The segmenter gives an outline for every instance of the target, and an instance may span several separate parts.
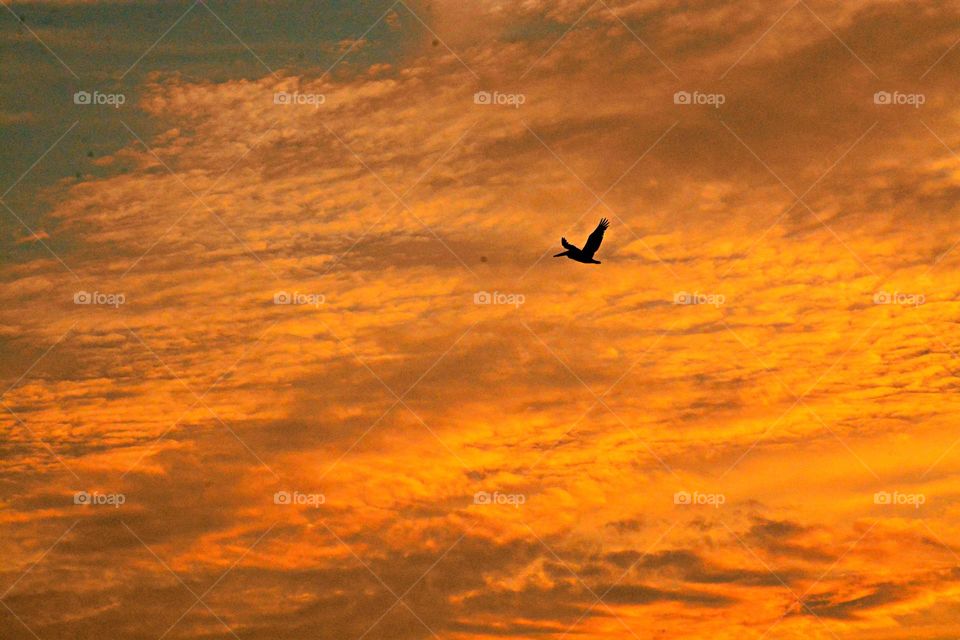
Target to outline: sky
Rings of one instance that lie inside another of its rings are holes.
[[[0,12],[0,605],[0,637],[7,639],[196,639],[481,640],[508,639],[948,639],[960,635],[960,436],[957,432],[960,268],[960,119],[955,80],[960,69],[960,3],[881,0],[609,0],[183,1],[3,0]],[[555,258],[562,236],[580,247],[602,217],[611,220],[594,266]]]

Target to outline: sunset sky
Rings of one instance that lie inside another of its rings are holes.
[[[762,0],[280,0],[0,0],[0,540],[0,639],[331,639],[342,640],[955,639],[960,635],[960,205],[960,2]],[[555,258],[562,236],[580,246],[603,216],[612,222],[593,266]]]

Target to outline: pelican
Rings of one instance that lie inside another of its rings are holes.
[[[601,262],[594,259],[594,255],[600,247],[605,231],[609,226],[609,222],[606,218],[602,218],[595,230],[591,233],[582,249],[570,244],[565,238],[561,238],[561,244],[567,250],[552,257],[560,257],[565,256],[572,260],[583,263],[592,264],[601,264]]]

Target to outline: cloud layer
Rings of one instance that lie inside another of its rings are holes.
[[[71,114],[40,133],[48,146],[76,119],[111,137],[78,175],[68,169],[41,185],[15,184],[4,226],[0,313],[2,397],[0,628],[8,638],[295,638],[318,634],[341,638],[787,638],[943,638],[957,632],[956,391],[958,124],[952,80],[960,64],[956,9],[891,2],[828,4],[599,2],[382,4],[355,27],[322,40],[326,64],[289,63],[282,47],[258,53],[244,47],[254,23],[217,21],[219,5],[193,8],[183,28],[236,31],[237,56],[260,69],[202,71],[203,41],[159,43],[157,56],[183,58],[141,75],[104,74],[132,99],[121,108],[72,104],[3,111],[3,129]],[[553,259],[561,234],[579,245],[602,216],[612,221],[595,267]],[[69,33],[40,22],[33,32],[54,51],[73,51]],[[284,8],[259,42],[283,42]],[[101,16],[130,9],[117,2],[76,28],[96,31]],[[25,32],[4,35],[15,47],[40,46]],[[13,185],[36,155],[4,170]]]

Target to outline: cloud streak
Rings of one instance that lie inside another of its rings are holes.
[[[953,133],[954,9],[884,2],[690,5],[598,2],[389,4],[316,44],[344,59],[279,64],[276,50],[261,53],[276,74],[224,66],[205,74],[191,49],[123,82],[132,99],[121,109],[84,110],[78,136],[93,122],[110,138],[77,176],[68,159],[74,139],[19,189],[28,230],[10,215],[0,228],[9,257],[0,273],[0,368],[3,384],[0,530],[8,548],[0,575],[0,624],[4,637],[297,637],[323,629],[343,638],[696,637],[938,637],[956,627],[955,387],[957,138]],[[561,235],[583,237],[601,216],[611,219],[598,271],[549,257]],[[0,118],[3,128],[50,121],[82,107],[31,104]],[[131,8],[50,3],[86,17],[77,29],[96,33],[105,17]],[[283,41],[295,17],[284,4],[258,41]],[[922,107],[875,103],[877,90],[925,95]],[[477,103],[477,91],[524,95],[522,105]],[[122,506],[74,503],[79,493],[125,496]],[[478,291],[522,296],[522,304],[476,304]],[[722,105],[677,102],[682,91],[724,96]],[[255,26],[228,14],[242,40]]]

